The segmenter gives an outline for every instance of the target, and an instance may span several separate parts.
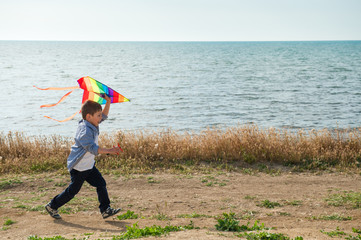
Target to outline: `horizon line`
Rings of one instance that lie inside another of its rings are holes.
[[[168,43],[175,42],[173,43],[180,42],[233,42],[341,42],[350,41],[348,42],[355,41],[361,41],[361,39],[357,40],[343,39],[345,40],[45,40],[37,39],[39,40],[33,39],[31,40],[27,39],[0,39],[0,42],[8,41],[29,42],[155,42],[153,43],[160,42],[158,43],[165,42],[170,42]]]

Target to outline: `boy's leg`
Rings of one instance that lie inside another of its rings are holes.
[[[67,188],[60,194],[56,196],[51,200],[50,205],[51,208],[56,210],[71,200],[80,190],[87,176],[91,170],[82,172],[78,171],[74,169],[70,171],[71,178],[71,182]]]
[[[87,176],[86,181],[92,186],[96,187],[99,203],[100,203],[99,208],[101,213],[105,212],[110,206],[110,202],[108,194],[106,187],[106,182],[104,178],[102,176],[98,169],[94,166],[89,175]]]

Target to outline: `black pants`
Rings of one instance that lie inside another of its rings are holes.
[[[104,212],[110,205],[110,201],[108,196],[108,192],[107,192],[105,179],[102,176],[98,169],[94,165],[93,169],[81,172],[74,169],[70,171],[71,178],[71,182],[67,188],[60,194],[56,196],[51,200],[50,204],[51,208],[55,209],[59,208],[71,200],[80,190],[85,180],[92,186],[96,187],[98,198],[100,204],[99,206],[100,212]]]

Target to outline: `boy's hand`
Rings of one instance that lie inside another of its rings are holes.
[[[113,147],[111,150],[113,154],[115,154],[119,155],[119,154],[121,151],[122,150],[118,147]]]
[[[111,98],[105,94],[102,95],[102,96],[106,101],[105,107],[104,108],[102,112],[104,115],[108,116],[111,102]]]
[[[119,147],[115,147],[111,148],[99,148],[98,151],[99,154],[116,154],[118,155],[121,151],[122,153],[122,149]]]
[[[106,94],[102,94],[102,96],[106,101],[110,103],[111,102],[111,98]]]

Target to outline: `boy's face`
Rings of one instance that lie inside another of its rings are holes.
[[[102,119],[102,111],[99,111],[93,114],[94,115],[88,114],[86,116],[86,120],[95,126],[98,127],[99,124]]]

